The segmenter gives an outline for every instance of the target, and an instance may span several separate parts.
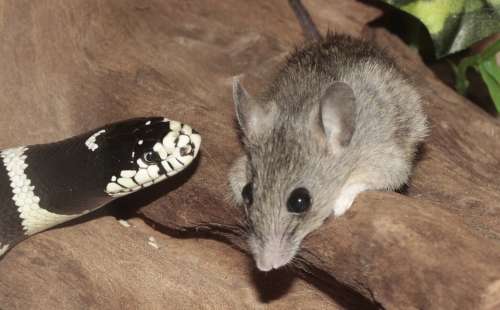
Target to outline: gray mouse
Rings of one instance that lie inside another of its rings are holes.
[[[369,43],[343,35],[327,34],[324,39],[319,36],[300,1],[290,0],[303,28],[314,39],[292,53],[267,88],[257,96],[251,97],[236,78],[233,83],[233,95],[237,120],[241,129],[245,155],[235,161],[229,173],[229,181],[236,203],[245,209],[248,226],[248,243],[259,271],[268,271],[288,264],[298,252],[302,240],[332,215],[339,217],[350,208],[355,198],[360,192],[372,190],[396,190],[408,182],[418,146],[428,134],[427,120],[422,108],[423,98],[410,80],[383,51]]]

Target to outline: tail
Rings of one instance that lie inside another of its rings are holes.
[[[289,4],[294,12],[297,18],[298,19],[307,41],[317,41],[321,40],[321,36],[316,26],[312,20],[307,10],[302,3],[301,0],[289,0]]]

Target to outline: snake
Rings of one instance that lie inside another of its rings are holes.
[[[0,257],[15,245],[33,235],[86,214],[103,206],[120,197],[133,193],[170,178],[185,169],[196,158],[200,148],[201,136],[189,125],[162,117],[143,117],[119,121],[57,142],[8,148],[0,151],[0,242]]]

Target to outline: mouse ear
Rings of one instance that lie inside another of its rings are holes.
[[[233,100],[235,105],[237,120],[243,132],[248,139],[259,135],[269,129],[273,119],[272,107],[267,108],[263,107],[260,103],[253,99],[243,87],[240,83],[238,78],[233,78]]]
[[[335,82],[329,87],[325,91],[320,100],[320,119],[323,130],[328,142],[331,146],[336,148],[340,147],[344,147],[348,145],[351,139],[354,129],[354,121],[355,97],[352,88],[344,82]]]

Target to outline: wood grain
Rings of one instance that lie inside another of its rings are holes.
[[[203,136],[201,157],[190,169],[170,182],[118,201],[114,207],[135,209],[166,232],[180,231],[192,236],[198,232],[216,234],[244,250],[244,239],[239,233],[240,211],[230,204],[226,176],[229,165],[241,151],[234,122],[231,98],[232,76],[241,76],[246,87],[254,94],[267,82],[289,51],[302,40],[301,31],[286,1],[243,1],[117,0],[101,1],[48,1],[3,1],[0,5],[0,98],[1,148],[56,140],[119,119],[145,115],[164,115],[193,125]],[[329,285],[328,295],[342,306],[352,308],[357,298],[364,307],[447,309],[458,308],[493,309],[500,298],[500,207],[498,203],[500,194],[500,123],[439,81],[414,52],[386,30],[366,27],[381,12],[364,1],[304,1],[322,32],[328,29],[373,40],[387,51],[411,75],[426,97],[425,109],[432,121],[432,133],[422,149],[412,182],[403,193],[368,193],[362,194],[344,218],[330,221],[305,241],[301,255],[304,262],[297,270],[307,269],[311,277]],[[73,237],[66,240],[66,230],[50,240],[51,247],[61,248],[62,244],[84,239],[86,231],[77,226]],[[10,255],[8,262],[0,261],[0,268],[11,273],[22,265],[29,272],[25,255]],[[14,250],[32,247],[31,259],[51,255],[29,240]],[[143,286],[126,286],[121,279],[106,285],[128,288],[131,295],[147,296]],[[90,269],[84,269],[88,288],[102,285]],[[54,277],[74,276],[68,266],[51,271]],[[109,264],[106,250],[89,248],[92,254]],[[0,292],[18,282],[7,282],[2,270]],[[37,286],[25,283],[23,289],[37,295]],[[230,298],[227,291],[219,291],[211,297]],[[210,265],[202,272],[225,272]],[[202,247],[207,251],[220,245],[211,242]],[[85,253],[73,248],[73,257],[82,257]],[[252,265],[242,264],[237,267],[248,272]],[[3,294],[14,303],[21,297]],[[270,289],[261,283],[252,283],[256,288]],[[112,250],[114,241],[110,237],[106,242]],[[290,296],[284,293],[278,300],[285,300]]]
[[[0,263],[0,304],[2,309],[230,309],[287,309],[299,302],[306,307],[319,307],[337,309],[338,307],[328,296],[301,279],[293,279],[290,275],[279,278],[275,285],[277,292],[285,290],[287,294],[282,298],[275,298],[267,292],[261,291],[253,284],[260,280],[246,267],[251,262],[244,255],[222,243],[207,239],[177,239],[155,231],[139,219],[128,220],[130,227],[121,226],[114,217],[105,216],[73,226],[53,230],[36,236],[13,249]],[[150,238],[154,238],[157,249],[149,243]]]

